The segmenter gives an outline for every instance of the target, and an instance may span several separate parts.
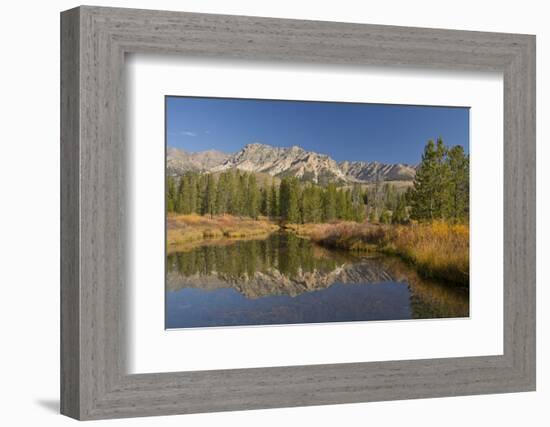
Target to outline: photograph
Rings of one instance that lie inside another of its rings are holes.
[[[455,318],[469,318],[470,312],[469,212],[470,110],[468,106],[445,106],[260,99],[198,97],[167,95],[165,99],[165,231],[165,329],[172,329]]]

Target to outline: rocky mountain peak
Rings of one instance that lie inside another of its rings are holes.
[[[203,172],[216,172],[231,169],[238,169],[251,172],[260,172],[279,177],[292,176],[296,177],[303,181],[308,181],[324,185],[330,182],[341,184],[357,182],[373,182],[377,180],[413,180],[415,175],[415,167],[403,164],[385,164],[374,161],[370,162],[348,161],[337,162],[328,155],[306,150],[296,145],[289,147],[276,147],[258,142],[247,144],[236,153],[228,154],[213,150],[193,153],[189,153],[179,149],[167,148],[167,166],[170,173],[176,174],[191,170]]]

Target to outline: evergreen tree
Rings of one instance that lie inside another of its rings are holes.
[[[311,191],[311,202],[310,200],[311,206],[311,221],[315,223],[321,222],[322,218],[322,189],[317,186],[312,186]]]
[[[228,193],[228,213],[234,215],[238,215],[238,207],[239,201],[238,188],[238,184],[239,186],[237,174],[235,171],[227,171]]]
[[[429,140],[425,147],[420,166],[418,167],[413,185],[412,210],[412,217],[420,220],[424,219],[433,220],[436,216],[436,198],[438,183],[438,161],[435,146],[433,140]]]
[[[279,192],[280,196],[280,216],[285,222],[295,223],[300,221],[300,213],[298,201],[298,182],[296,178],[290,178],[286,177],[282,179]]]
[[[435,193],[434,195],[435,199],[435,209],[434,216],[437,218],[447,218],[449,213],[450,197],[449,189],[450,173],[449,165],[447,161],[447,155],[448,149],[444,144],[442,139],[438,137],[436,145],[436,153],[437,169],[436,167],[437,184],[434,189]]]
[[[336,190],[335,202],[336,210],[336,218],[341,219],[346,219],[347,212],[346,211],[346,206],[345,193],[342,189],[341,191]]]
[[[208,176],[210,174],[199,174],[197,177],[197,198],[196,213],[203,215],[209,214],[205,209],[207,205],[207,200],[206,202],[207,195],[206,195]]]
[[[372,206],[374,210],[373,216],[378,219],[381,212],[381,195],[382,181],[380,178],[380,172],[377,165],[375,184],[373,191],[372,198],[371,196],[372,202]]]
[[[169,176],[167,177],[166,188],[167,188],[166,195],[166,208],[167,212],[174,212],[175,208],[176,196],[176,186],[175,181],[173,176]]]
[[[357,222],[363,222],[365,218],[365,210],[364,197],[362,193],[361,186],[358,184],[354,184],[352,190],[351,194],[352,212],[352,219]]]
[[[227,211],[227,207],[228,187],[226,173],[221,173],[218,178],[216,189],[215,206],[214,210],[216,214],[225,214]]]
[[[329,183],[323,194],[322,203],[323,221],[326,222],[330,221],[336,218],[337,213],[336,208],[336,185],[333,183]]]
[[[382,191],[383,195],[383,204],[385,209],[391,211],[395,210],[397,203],[397,193],[393,184],[388,183],[384,183]]]
[[[290,186],[291,192],[289,216],[294,222],[300,221],[300,213],[299,202],[301,198],[301,187],[298,178],[290,178]]]
[[[269,216],[270,197],[271,197],[270,189],[266,187],[261,187],[260,190],[260,214],[264,216]]]
[[[348,220],[354,220],[355,217],[354,212],[353,202],[352,191],[351,189],[347,189],[345,192],[345,219]]]
[[[290,194],[290,186],[289,179],[285,177],[281,180],[280,185],[279,191],[280,201],[280,215],[283,220],[287,220],[289,208],[288,209]]]
[[[462,146],[457,145],[451,148],[448,152],[449,178],[449,216],[456,221],[462,221],[468,218],[469,212],[469,158],[465,154]]]
[[[275,183],[272,183],[270,193],[271,193],[269,211],[269,216],[272,217],[278,217],[279,215],[279,198],[277,190]]]
[[[191,187],[190,178],[189,174],[185,174],[182,178],[183,183],[182,190],[182,195],[183,205],[182,209],[184,214],[190,214],[191,212]]]
[[[318,187],[314,185],[310,185],[302,190],[301,204],[302,222],[305,223],[318,223],[321,219],[321,201],[320,192]]]
[[[300,220],[301,223],[311,222],[311,186],[306,186],[302,191],[302,195],[299,200]]]
[[[203,215],[208,215],[213,216],[215,211],[216,188],[215,181],[213,175],[210,173],[206,175],[206,185],[204,194],[203,205]]]
[[[247,195],[248,177],[246,173],[241,173],[237,171],[238,182],[236,190],[236,210],[235,214],[241,216],[247,216],[247,204],[246,206],[247,199]]]
[[[252,173],[248,175],[248,181],[246,189],[247,192],[246,199],[247,215],[255,219],[259,218],[258,217],[260,204],[260,195],[255,175]]]
[[[406,198],[405,194],[402,194],[397,197],[397,203],[394,211],[392,215],[392,222],[395,223],[402,224],[407,222],[408,218],[406,206]]]
[[[197,180],[197,174],[193,172],[188,175],[188,189],[189,193],[188,204],[189,204],[188,209],[189,213],[198,213],[198,194],[199,192]]]
[[[185,181],[183,176],[181,176],[179,181],[175,203],[175,211],[180,214],[185,213],[184,199],[185,187]]]

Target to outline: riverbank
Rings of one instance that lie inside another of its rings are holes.
[[[179,215],[169,214],[167,217],[167,244],[168,248],[175,246],[206,240],[219,239],[226,238],[230,239],[251,238],[267,235],[275,231],[279,230],[279,226],[275,223],[265,218],[260,218],[256,220],[249,218],[226,215],[215,216],[211,217],[192,214],[188,215]]]
[[[341,222],[329,224],[287,224],[285,228],[298,234],[309,238],[320,245],[331,248],[353,251],[370,252],[378,252],[399,257],[413,265],[423,277],[438,279],[467,287],[469,281],[469,229],[467,225],[461,224],[450,224],[443,222],[435,222],[428,224],[398,225],[378,225],[365,223],[361,224],[350,222]]]

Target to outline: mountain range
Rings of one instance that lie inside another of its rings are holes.
[[[205,172],[218,172],[230,169],[239,169],[244,171],[265,173],[280,178],[288,176],[293,176],[303,181],[308,181],[324,185],[330,182],[334,182],[338,184],[363,183],[375,182],[377,179],[381,181],[413,181],[416,171],[415,166],[401,163],[387,164],[374,161],[369,162],[359,161],[347,161],[337,162],[328,155],[306,150],[298,146],[286,147],[276,147],[259,143],[246,144],[240,151],[233,153],[225,153],[214,150],[198,152],[188,152],[177,148],[169,147],[167,151],[167,172],[172,175],[180,175],[188,171]]]

